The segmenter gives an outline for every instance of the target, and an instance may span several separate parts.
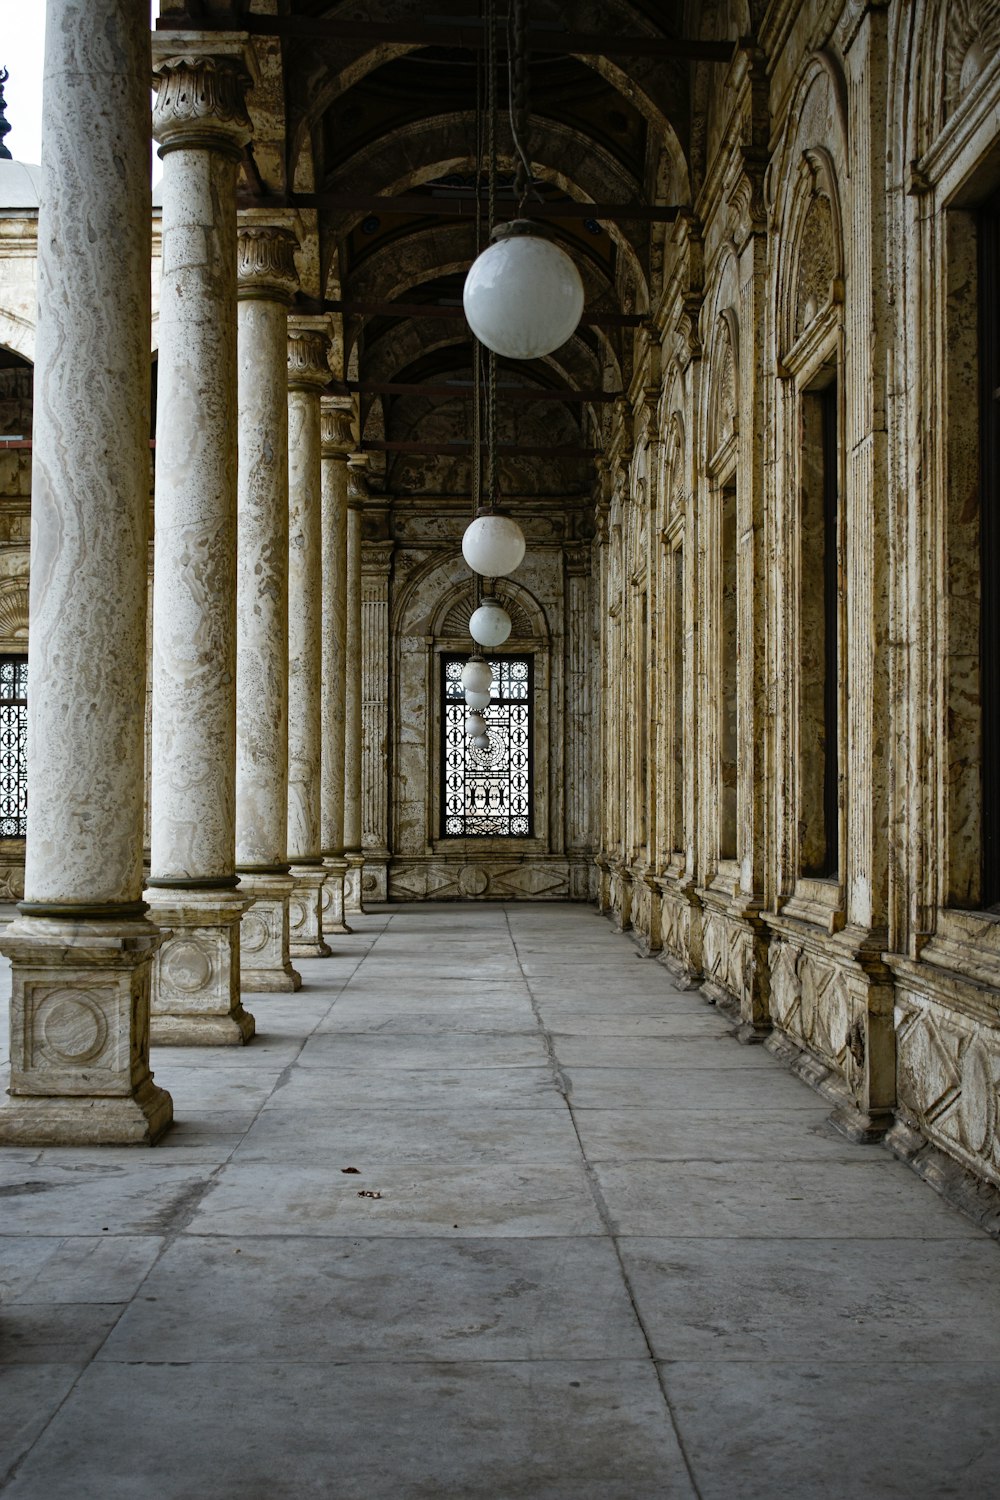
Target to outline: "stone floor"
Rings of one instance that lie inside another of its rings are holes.
[[[178,1123],[159,1149],[4,1151],[0,1171],[0,1487],[13,1500],[300,1500],[451,1500],[625,1500],[997,1496],[1000,1379],[998,1247],[879,1147],[854,1147],[827,1129],[825,1104],[762,1050],[739,1047],[723,1018],[696,993],[683,993],[589,908],[555,905],[393,907],[366,916],[332,959],[302,962],[308,984],[298,996],[253,998],[259,1038],[245,1051],[156,1049],[155,1075],[173,1094]]]

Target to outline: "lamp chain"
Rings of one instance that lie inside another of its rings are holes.
[[[517,214],[523,214],[532,178],[530,161],[526,152],[529,112],[529,82],[526,37],[527,0],[510,0],[510,18],[512,22],[512,35],[510,39],[510,103],[511,127],[516,159],[514,191],[518,204]]]

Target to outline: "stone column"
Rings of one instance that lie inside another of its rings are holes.
[[[241,55],[198,57],[164,55],[158,64],[154,127],[164,161],[160,327],[155,504],[151,870],[147,900],[166,936],[154,972],[152,1031],[154,1041],[191,1044],[241,1043],[253,1036],[254,1024],[239,999],[239,922],[248,902],[235,888],[235,586],[237,451],[235,166],[252,131],[243,98],[248,78]]]
[[[361,575],[362,624],[361,633],[362,696],[362,848],[364,856],[363,890],[373,901],[387,901],[389,765],[389,726],[390,652],[389,603],[391,563],[394,544],[389,540],[362,544]]]
[[[271,225],[245,225],[238,234],[238,446],[236,738],[236,864],[241,891],[255,900],[242,919],[240,934],[240,978],[243,991],[294,991],[302,981],[291,963],[289,944],[289,898],[294,887],[286,855],[288,788],[288,480],[287,313],[298,285],[294,256],[297,241],[290,229]]]
[[[0,1094],[0,1142],[29,1145],[153,1142],[172,1121],[171,1097],[154,1084],[149,1067],[150,970],[160,934],[142,915],[143,752],[150,355],[149,20],[130,0],[94,0],[86,9],[71,0],[48,0],[43,100],[43,160],[38,242],[39,315],[36,350],[31,559],[28,758],[30,787],[25,894],[17,919],[2,933],[2,952],[12,959],[10,1095]]]
[[[320,807],[321,803],[322,531],[320,393],[330,381],[328,320],[314,317],[291,319],[288,329],[289,525],[289,727],[288,850],[295,887],[290,903],[291,951],[294,957],[328,956],[331,951],[322,936],[322,889],[326,879],[321,848]]]
[[[362,878],[364,859],[362,851],[362,611],[361,592],[361,514],[366,487],[365,474],[367,459],[358,453],[348,460],[347,595],[345,698],[345,792],[344,835],[345,857],[348,867],[345,879],[345,911],[349,913],[363,913]]]
[[[333,397],[321,399],[322,464],[322,531],[323,601],[321,843],[327,877],[323,895],[323,934],[351,932],[344,919],[344,891],[347,863],[344,854],[344,816],[347,539],[347,460],[353,441],[349,409],[337,405]]]

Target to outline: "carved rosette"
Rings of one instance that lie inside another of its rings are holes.
[[[178,57],[165,60],[154,68],[156,95],[153,110],[153,135],[160,143],[160,155],[177,149],[196,148],[220,150],[238,158],[252,136],[252,127],[244,97],[251,83],[249,72],[240,58],[230,56],[208,57]]]
[[[354,446],[350,409],[336,403],[336,398],[324,398],[321,402],[321,433],[322,457],[345,460]]]
[[[246,226],[238,230],[238,294],[241,300],[256,299],[276,301],[289,307],[300,284],[293,256],[299,242],[291,230],[278,226]]]
[[[330,341],[327,333],[319,328],[290,326],[288,336],[287,366],[289,389],[294,390],[322,390],[331,380],[331,372],[328,360]]]

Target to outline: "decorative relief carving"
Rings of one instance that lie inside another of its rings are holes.
[[[388,868],[388,891],[390,900],[429,899],[453,900],[483,898],[488,893],[490,899],[566,899],[570,892],[569,864],[533,860],[528,856],[521,859],[502,858],[476,865],[459,865],[446,861],[391,861]],[[477,890],[483,878],[487,883]]]
[[[109,1034],[108,1021],[97,998],[68,987],[39,988],[33,993],[32,1065],[37,1065],[39,1057],[54,1066],[78,1066],[96,1061],[106,1049]]]
[[[10,642],[16,645],[22,645],[27,641],[29,622],[29,595],[27,578],[10,578],[0,581],[0,642]]]
[[[238,285],[240,298],[256,297],[279,301],[290,305],[299,284],[294,255],[298,242],[291,230],[278,226],[249,226],[238,229]]]
[[[946,117],[952,114],[964,96],[968,93],[988,64],[1000,51],[1000,3],[996,0],[951,0],[948,12],[944,59],[944,100]]]
[[[834,217],[830,198],[818,192],[813,197],[804,218],[799,243],[794,328],[796,338],[806,330],[831,303],[836,272]]]
[[[252,137],[252,127],[244,97],[251,82],[246,65],[236,56],[175,57],[155,66],[156,94],[153,110],[153,136],[160,142],[164,152],[189,146],[215,145],[237,155]]]
[[[926,1136],[980,1175],[986,1174],[994,1183],[1000,1182],[1000,1143],[997,1132],[999,1107],[998,1086],[1000,1071],[1000,1036],[994,1027],[978,1027],[971,1021],[957,1027],[955,1013],[906,991],[898,999],[896,1013],[899,1102],[904,1111],[913,1116]]]
[[[209,987],[213,980],[215,971],[212,957],[203,944],[190,937],[182,937],[166,943],[161,951],[160,964],[161,980],[182,993],[195,994]]]
[[[266,947],[272,936],[270,913],[265,909],[259,909],[255,907],[245,914],[241,922],[240,936],[241,958],[261,951]]]
[[[715,458],[735,436],[738,430],[738,405],[737,362],[732,325],[735,317],[723,315],[719,320],[712,348],[708,432],[708,450],[710,458]]]

